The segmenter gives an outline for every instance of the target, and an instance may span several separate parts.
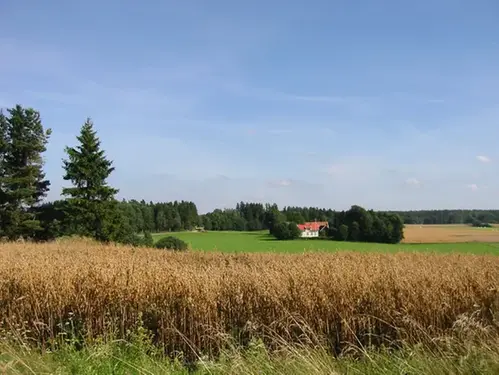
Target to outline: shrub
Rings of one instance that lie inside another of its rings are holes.
[[[482,222],[478,220],[474,219],[472,223],[473,228],[474,227],[485,228],[491,228],[492,226],[492,225],[486,222]]]
[[[159,249],[167,249],[171,250],[184,251],[188,249],[188,244],[180,239],[172,236],[162,238],[156,242],[155,247]]]
[[[143,242],[144,246],[149,247],[153,247],[154,245],[154,241],[152,236],[150,232],[149,231],[145,231],[144,234]]]
[[[290,239],[296,239],[300,237],[301,236],[301,232],[296,223],[294,222],[290,222],[288,225],[288,226],[290,233]]]
[[[296,224],[297,223],[290,222],[292,223],[283,222],[276,224],[273,229],[273,233],[272,234],[279,240],[290,240],[299,238],[301,233],[299,229]]]

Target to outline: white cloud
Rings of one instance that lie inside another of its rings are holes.
[[[374,98],[362,97],[358,97],[336,96],[318,96],[310,95],[312,96],[304,95],[280,94],[276,94],[275,98],[277,99],[295,101],[311,102],[322,103],[332,103],[341,104],[371,100]]]
[[[343,171],[343,167],[339,164],[333,164],[328,167],[327,168],[326,172],[327,174],[332,176],[337,175]]]
[[[476,184],[468,184],[467,187],[468,188],[473,191],[477,191],[478,189],[478,185]]]
[[[291,186],[292,185],[292,181],[288,179],[280,179],[282,180],[273,181],[269,181],[269,184],[270,186],[283,187]]]
[[[274,135],[278,135],[287,134],[292,132],[292,129],[269,129],[267,132],[270,134]]]
[[[483,163],[488,163],[492,160],[488,157],[483,155],[480,155],[476,157],[477,160]]]
[[[421,182],[417,179],[413,177],[406,179],[405,183],[408,185],[415,186],[420,186]]]

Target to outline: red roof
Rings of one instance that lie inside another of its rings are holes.
[[[321,227],[325,227],[324,226],[328,227],[328,222],[326,221],[322,221],[324,222],[307,222],[303,224],[299,224],[297,225],[300,230],[303,231],[309,229],[307,230],[315,231],[319,231]]]

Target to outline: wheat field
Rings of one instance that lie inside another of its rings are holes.
[[[319,342],[335,353],[343,352],[350,345],[374,345],[418,342],[456,333],[464,321],[472,319],[482,328],[497,326],[499,310],[499,257],[483,255],[397,253],[271,254],[173,253],[166,251],[101,245],[88,241],[68,241],[48,244],[0,244],[0,335],[13,336],[46,347],[62,336],[87,343],[98,338],[125,338],[140,327],[146,327],[154,336],[154,342],[170,353],[179,351],[215,354],[230,341],[244,346],[252,337],[261,337],[269,346],[276,345],[276,337],[287,342]]]
[[[449,224],[445,225],[406,225],[404,231],[404,238],[403,243],[410,243],[414,244],[423,243],[472,243],[480,242],[497,243],[499,242],[499,226],[495,225],[490,228],[478,228],[467,225],[455,224]]]

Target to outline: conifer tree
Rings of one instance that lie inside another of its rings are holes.
[[[64,179],[70,181],[74,186],[63,188],[62,194],[67,197],[66,206],[66,226],[71,233],[92,237],[100,241],[119,241],[119,237],[123,235],[124,221],[114,195],[119,191],[109,186],[106,180],[114,170],[112,163],[105,155],[105,151],[100,149],[101,143],[93,127],[93,122],[89,118],[81,128],[80,135],[76,137],[80,144],[74,148],[66,147],[65,151],[69,159],[62,161],[65,172]]]
[[[9,116],[0,113],[0,207],[1,235],[10,239],[25,238],[35,238],[42,229],[38,219],[36,209],[49,190],[50,182],[46,180],[43,168],[44,162],[41,154],[46,151],[46,147],[51,131],[44,129],[38,112],[31,108],[23,108],[20,104],[7,110]]]
[[[7,234],[7,229],[9,225],[7,216],[8,200],[9,196],[8,195],[6,183],[5,179],[6,177],[6,162],[8,147],[7,131],[8,127],[8,123],[7,119],[2,111],[0,109],[0,236],[5,237]]]

